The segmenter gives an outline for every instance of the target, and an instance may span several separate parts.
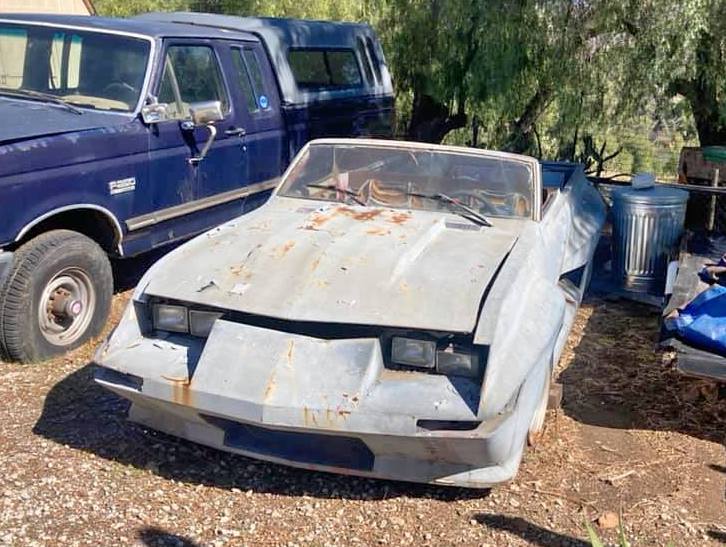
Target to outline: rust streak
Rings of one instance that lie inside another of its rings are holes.
[[[321,261],[321,257],[319,255],[318,257],[314,259],[310,266],[311,273],[312,272],[314,272],[317,268],[319,265]]]
[[[266,403],[275,391],[277,386],[276,381],[276,377],[277,373],[276,370],[273,370],[264,393],[264,400]]]
[[[288,344],[288,347],[286,355],[287,361],[288,366],[292,366],[293,358],[294,344],[294,340],[291,339]]]
[[[277,258],[282,258],[295,246],[296,242],[294,241],[289,241],[284,244],[276,248],[275,254]]]
[[[172,389],[172,399],[174,403],[186,406],[192,406],[192,394],[190,388],[190,381],[188,377],[180,378],[176,378],[163,376],[163,378],[170,382]]]
[[[370,228],[365,232],[370,235],[383,236],[389,235],[392,232],[389,230],[379,226],[375,226]]]

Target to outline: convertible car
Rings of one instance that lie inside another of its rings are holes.
[[[310,142],[291,164],[270,200],[262,207],[195,238],[156,263],[142,279],[118,327],[96,353],[96,382],[131,401],[129,419],[167,433],[231,452],[298,467],[371,477],[479,488],[507,481],[516,474],[527,443],[534,442],[544,425],[550,379],[589,279],[590,263],[605,216],[604,204],[577,164],[540,163],[531,157],[483,150],[393,141],[329,139]]]

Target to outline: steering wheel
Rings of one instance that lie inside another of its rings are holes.
[[[103,87],[102,93],[120,101],[129,102],[133,101],[137,94],[136,88],[126,82],[120,81],[114,81]]]
[[[478,209],[485,214],[495,214],[498,212],[491,203],[480,193],[474,190],[460,190],[447,195],[452,198],[455,199],[472,208]]]

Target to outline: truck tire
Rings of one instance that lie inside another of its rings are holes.
[[[109,312],[113,293],[113,278],[110,262],[103,250],[91,239],[79,233],[67,230],[54,230],[42,234],[24,244],[15,252],[13,265],[0,292],[0,356],[6,359],[28,363],[44,360],[79,346],[89,339],[101,333]]]

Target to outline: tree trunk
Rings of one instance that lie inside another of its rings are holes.
[[[709,70],[722,66],[723,60],[719,50],[713,44],[714,38],[708,33],[703,33],[696,54],[696,76],[690,80],[677,80],[673,82],[671,90],[675,93],[683,95],[690,104],[701,146],[720,145],[726,145],[726,121],[721,115],[717,87],[709,75]]]
[[[429,95],[423,93],[415,92],[411,118],[407,133],[407,138],[416,141],[439,144],[449,132],[467,126],[467,115],[461,111],[452,114],[447,106],[437,101]]]
[[[519,153],[523,153],[533,149],[535,145],[535,137],[534,132],[536,123],[547,107],[551,99],[552,92],[549,87],[540,87],[537,91],[530,99],[525,107],[523,114],[514,122],[508,138],[504,147],[508,151]]]

